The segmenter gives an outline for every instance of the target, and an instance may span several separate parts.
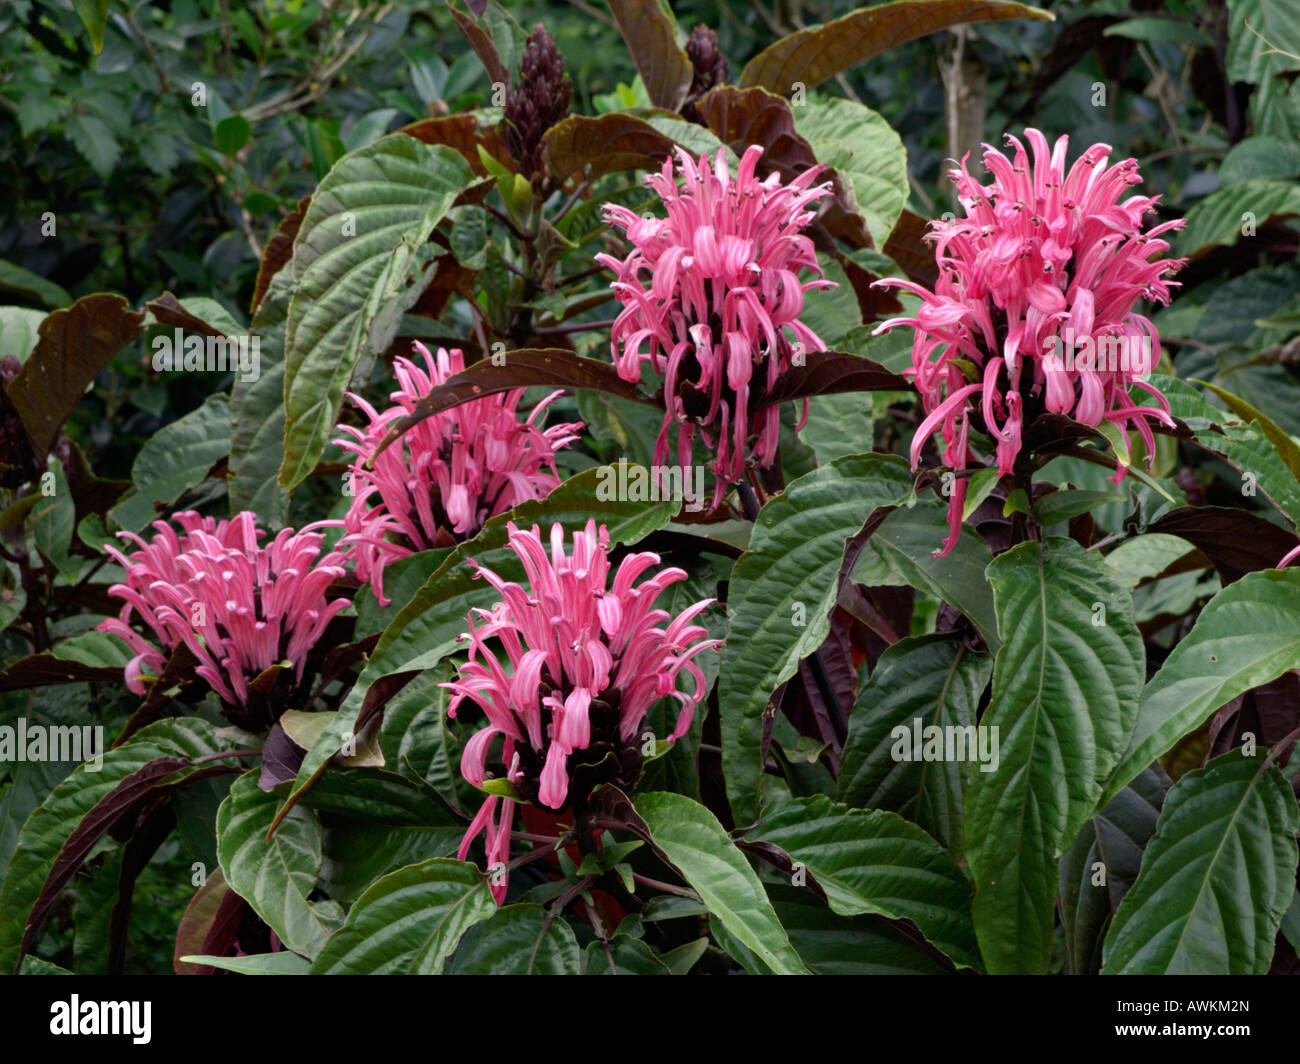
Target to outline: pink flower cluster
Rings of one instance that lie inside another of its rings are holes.
[[[716,506],[750,461],[763,468],[776,458],[780,425],[778,406],[764,407],[751,427],[751,407],[791,365],[796,351],[822,351],[822,340],[799,320],[806,290],[835,285],[824,280],[811,239],[801,233],[816,215],[815,202],[831,193],[830,183],[814,184],[824,167],[811,167],[786,186],[775,172],[761,182],[754,173],[763,149],[753,145],[746,150],[733,179],[721,149],[712,165],[704,155],[697,162],[679,148],[675,172],[672,158],[646,181],[662,201],[667,218],[643,217],[622,206],[605,207],[606,220],[622,229],[634,247],[624,261],[603,253],[596,258],[618,274],[611,287],[624,307],[612,328],[611,345],[618,372],[626,380],[639,382],[644,362],[662,377],[666,414],[653,456],[656,465],[668,464],[670,425],[677,423],[678,460],[683,468],[691,464],[692,444],[697,428],[707,446],[716,447]],[[800,282],[804,267],[816,278]]]
[[[591,521],[573,536],[571,554],[566,554],[563,525],[552,525],[549,557],[537,526],[526,532],[509,523],[508,542],[527,575],[527,588],[471,561],[477,572],[501,594],[501,601],[490,610],[477,610],[468,617],[469,655],[456,680],[445,685],[455,693],[448,712],[453,716],[466,698],[481,707],[489,723],[466,743],[461,762],[462,775],[477,787],[487,779],[489,751],[497,737],[502,736],[505,775],[519,795],[557,811],[584,799],[592,784],[613,778],[632,784],[641,769],[639,730],[648,709],[658,698],[673,697],[681,706],[670,740],[686,733],[706,685],[694,658],[703,650],[720,646],[695,619],[713,600],[698,601],[674,617],[653,605],[663,591],[688,575],[679,568],[664,568],[635,583],[661,560],[653,552],[627,555],[609,583],[608,532]],[[488,797],[464,836],[459,855],[463,861],[473,839],[485,831],[489,864],[507,860],[515,800],[495,795]],[[685,671],[695,686],[691,694],[677,690],[677,674]],[[511,670],[507,673],[488,642],[494,638],[504,650]],[[506,889],[503,883],[494,890],[500,903]]]
[[[999,474],[1013,471],[1028,416],[1044,411],[1068,415],[1092,427],[1107,419],[1122,429],[1135,428],[1153,453],[1150,419],[1172,425],[1167,400],[1144,376],[1160,358],[1159,336],[1151,321],[1132,309],[1140,297],[1167,304],[1173,283],[1164,278],[1186,261],[1156,258],[1170,248],[1160,235],[1184,225],[1180,218],[1143,231],[1143,219],[1160,197],[1120,197],[1142,181],[1133,158],[1107,166],[1111,147],[1095,143],[1065,172],[1068,137],[1062,135],[1050,149],[1041,131],[1027,129],[1032,157],[1017,138],[1007,135],[1014,152],[1010,159],[987,145],[983,160],[994,181],[985,187],[970,176],[965,161],[952,173],[966,217],[931,223],[940,275],[934,291],[900,278],[876,282],[909,290],[923,300],[915,316],[886,320],[876,332],[904,324],[916,330],[910,371],[927,413],[913,439],[911,453],[914,468],[927,438],[938,428],[944,440],[943,461],[955,470],[965,470],[972,457],[969,435],[973,415],[994,443]],[[951,551],[960,533],[967,481],[959,477],[950,498],[950,532],[941,554]],[[1155,397],[1158,406],[1138,405],[1128,392],[1131,384]],[[1074,362],[1073,350],[1082,343],[1091,357]],[[1124,354],[1119,359],[1094,357],[1101,351]]]
[[[263,535],[250,511],[220,522],[188,510],[175,515],[181,535],[167,521],[154,521],[155,534],[149,542],[131,532],[119,533],[120,538],[133,542],[138,549],[128,556],[109,544],[105,548],[126,571],[126,581],[111,587],[109,593],[126,601],[119,616],[100,623],[99,629],[120,636],[136,654],[124,670],[127,686],[138,695],[146,693],[145,673],[160,674],[168,656],[129,626],[133,613],[146,624],[167,653],[183,643],[199,661],[196,671],[228,706],[238,709],[249,700],[249,682],[269,667],[286,660],[293,665],[295,680],[301,680],[308,652],[332,619],[349,604],[347,598],[328,598],[329,584],[344,575],[344,556],[335,550],[321,556],[323,537],[310,526],[299,532],[283,528],[269,544],[258,544]]]
[[[372,585],[380,604],[387,604],[382,577],[386,565],[411,553],[469,538],[490,518],[528,500],[543,498],[559,484],[554,458],[555,451],[574,442],[582,423],[559,424],[543,430],[539,427],[545,409],[562,393],[557,391],[539,402],[522,422],[518,410],[524,388],[471,401],[421,421],[375,458],[373,470],[365,467],[393,423],[412,412],[425,395],[465,367],[462,351],[440,349],[434,358],[423,345],[415,343],[427,369],[401,357],[394,362],[399,388],[390,395],[394,405],[379,413],[362,397],[351,395],[370,420],[365,429],[339,426],[350,437],[334,441],[357,456],[350,470],[353,499],[344,520],[345,534],[339,544],[354,562],[357,578]]]

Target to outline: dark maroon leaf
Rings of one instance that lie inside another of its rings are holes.
[[[430,145],[444,145],[456,151],[464,158],[476,175],[483,177],[489,174],[479,154],[479,147],[503,165],[512,165],[512,160],[497,127],[481,125],[474,114],[457,114],[424,119],[403,127],[398,131]]]
[[[737,81],[741,87],[760,86],[788,96],[800,85],[810,89],[839,73],[906,42],[957,24],[1025,18],[1051,19],[1051,15],[1035,8],[992,0],[899,0],[895,2],[862,8],[827,23],[806,28],[778,40],[748,62]]]
[[[1206,761],[1242,745],[1245,733],[1251,733],[1258,747],[1271,747],[1300,727],[1300,676],[1293,669],[1268,683],[1252,689],[1219,709],[1210,720]],[[1288,749],[1278,761],[1284,766],[1291,754]]]
[[[615,112],[597,117],[571,115],[549,129],[543,137],[543,156],[548,173],[559,184],[588,167],[591,178],[628,170],[659,170],[677,146],[672,139],[641,118],[625,112]]]
[[[1273,568],[1284,554],[1295,546],[1295,535],[1248,510],[1213,507],[1182,507],[1166,514],[1148,527],[1148,531],[1176,535],[1190,542],[1209,558],[1224,583],[1231,583],[1249,572]]]
[[[511,72],[507,70],[491,37],[470,17],[456,8],[451,0],[447,0],[447,6],[462,33],[486,70],[491,81],[508,86],[511,81]],[[470,0],[469,7],[476,17],[480,17],[486,8],[486,0]]]
[[[381,442],[376,455],[409,429],[429,417],[467,402],[504,391],[533,386],[601,391],[634,401],[653,402],[640,394],[635,384],[623,380],[611,364],[581,357],[571,351],[550,348],[546,349],[522,349],[505,353],[500,365],[487,358],[475,363],[450,378],[423,398],[411,413],[396,422]]]
[[[938,279],[938,271],[933,248],[924,238],[929,229],[927,220],[904,208],[882,251],[900,265],[908,278],[927,288],[932,288]]]
[[[124,672],[119,668],[89,666],[79,662],[61,659],[47,651],[20,659],[0,672],[0,691],[33,689],[38,687],[77,682],[113,682],[122,681]]]
[[[694,68],[688,55],[678,44],[675,25],[671,16],[659,0],[608,0],[608,6],[621,33],[653,105],[677,112],[685,101],[694,75]]]
[[[207,336],[220,337],[226,335],[219,330],[184,308],[178,300],[169,292],[165,292],[160,296],[146,303],[146,308],[158,322]]]
[[[259,266],[253,297],[250,306],[250,313],[255,313],[276,273],[292,258],[293,244],[312,197],[308,195],[301,198],[296,208],[284,217],[265,246]]]
[[[828,351],[806,353],[804,366],[795,366],[779,377],[773,386],[761,399],[761,405],[765,405],[813,396],[859,391],[892,390],[908,390],[908,381],[870,359],[847,353]]]
[[[764,150],[757,169],[760,177],[776,171],[787,182],[817,163],[815,153],[807,141],[797,133],[790,105],[785,99],[759,88],[739,89],[732,86],[717,86],[697,102],[696,109],[709,128],[740,157],[749,145],[759,144]],[[818,220],[832,235],[859,247],[873,246],[865,222],[837,173],[829,169],[835,195]]]
[[[166,757],[155,759],[125,778],[96,804],[81,820],[61,848],[28,917],[26,929],[21,946],[21,955],[27,954],[35,943],[45,918],[62,890],[75,874],[97,842],[120,820],[156,792],[157,786],[191,765],[187,758]]]
[[[175,813],[164,795],[158,795],[158,801],[152,804],[123,848],[118,883],[118,897],[110,916],[108,966],[107,975],[120,975],[125,973],[125,953],[135,885],[138,877],[176,825]]]
[[[193,955],[226,956],[235,941],[243,914],[248,904],[230,889],[224,880],[221,869],[216,867],[191,899],[179,924],[174,947],[173,969],[177,975],[214,975],[217,970],[210,966],[182,962],[181,957]]]
[[[50,313],[40,324],[38,342],[16,378],[7,386],[6,393],[17,409],[38,456],[47,455],[68,415],[78,405],[87,387],[121,350],[140,336],[143,314],[130,308],[126,300],[116,295],[100,293],[79,298],[71,307]]]
[[[277,722],[271,729],[263,745],[261,767],[257,786],[267,792],[272,791],[276,785],[295,779],[306,753],[305,749],[293,741],[285,732],[282,726]]]

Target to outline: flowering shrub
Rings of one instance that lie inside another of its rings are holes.
[[[679,23],[661,0],[535,6],[528,27],[501,3],[213,6],[199,31],[177,5],[20,4],[0,13],[0,50],[30,46],[0,85],[6,149],[26,165],[0,266],[0,573],[0,971],[336,974],[1281,973],[1299,970],[1296,895],[1300,814],[1300,453],[1296,153],[1285,18],[1236,6],[1044,11],[1004,0],[727,6],[714,26]],[[154,177],[108,152],[137,123]],[[67,138],[103,183],[68,190]],[[181,84],[210,92],[202,124],[173,106]],[[311,57],[276,47],[278,33],[310,39]],[[78,48],[101,57],[71,79]]]

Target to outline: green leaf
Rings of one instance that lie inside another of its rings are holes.
[[[1196,381],[1217,395],[1231,411],[1248,423],[1254,423],[1276,449],[1292,475],[1300,482],[1300,446],[1272,419],[1245,400],[1210,382]]]
[[[971,917],[973,891],[966,876],[947,852],[921,828],[892,812],[856,810],[821,796],[777,801],[766,811],[754,836],[779,847],[807,869],[823,889],[831,910],[842,916],[869,914],[913,921],[926,939],[964,967],[980,968],[980,958]]]
[[[235,114],[226,117],[217,123],[213,130],[213,137],[216,148],[226,157],[234,157],[247,144],[251,137],[251,125],[242,115]]]
[[[570,534],[593,518],[607,526],[611,544],[636,541],[667,524],[680,507],[678,502],[638,502],[599,498],[615,467],[603,467],[585,471],[563,483],[545,499],[527,502],[490,520],[473,540],[457,546],[386,630],[331,726],[306,756],[293,789],[296,793],[325,761],[340,749],[352,730],[370,685],[384,675],[431,668],[458,648],[457,637],[467,630],[466,619],[471,607],[488,608],[497,601],[497,592],[475,575],[465,559],[472,558],[510,580],[524,579],[524,571],[513,551],[508,548],[506,525],[512,520],[522,527],[561,523]]]
[[[1300,189],[1294,182],[1261,177],[1218,189],[1193,206],[1186,215],[1186,226],[1178,236],[1176,248],[1178,254],[1194,256],[1215,246],[1236,244],[1243,234],[1243,225],[1252,224],[1257,229],[1271,221],[1300,214]]]
[[[108,16],[109,0],[72,0],[73,7],[89,34],[94,53],[99,54],[103,47],[105,30]]]
[[[1220,164],[1219,170],[1223,185],[1230,185],[1257,178],[1281,178],[1288,179],[1300,176],[1300,144],[1277,136],[1255,135],[1246,138],[1231,147]]]
[[[185,492],[205,480],[210,470],[230,450],[230,407],[228,397],[223,393],[214,393],[198,409],[165,426],[146,440],[136,457],[132,467],[133,488],[109,510],[109,518],[125,530],[137,531],[156,518]]]
[[[972,653],[958,635],[938,635],[900,641],[882,654],[869,681],[861,687],[850,720],[838,781],[838,798],[853,807],[891,810],[913,820],[958,858],[962,853],[962,803],[971,770],[967,759],[899,760],[893,756],[895,729],[902,728],[910,735],[917,720],[925,727],[966,729],[972,737],[980,699],[992,672],[992,656]]]
[[[41,276],[8,261],[0,260],[0,291],[35,300],[51,308],[65,307],[72,302],[69,293],[59,285]]]
[[[290,811],[269,841],[265,837],[278,808],[280,800],[257,787],[258,771],[252,771],[238,778],[219,809],[217,821],[218,851],[222,872],[231,889],[243,897],[289,949],[312,958],[320,952],[331,932],[342,923],[342,911],[336,902],[316,902],[308,900],[315,889],[321,861],[321,831],[315,814],[300,807]]]
[[[988,646],[994,650],[1000,645],[993,598],[984,574],[993,554],[975,529],[965,528],[954,549],[944,558],[934,556],[948,533],[947,506],[943,500],[929,495],[910,507],[900,508],[889,514],[867,544],[852,574],[853,580],[872,586],[904,584],[925,592],[959,610],[974,623]]]
[[[14,971],[29,916],[67,840],[92,810],[129,777],[153,762],[165,759],[193,759],[216,751],[226,745],[218,740],[212,725],[197,718],[171,718],[140,729],[125,745],[107,750],[97,770],[93,762],[80,765],[59,784],[23,824],[0,893],[0,971]],[[155,781],[160,785],[172,785],[195,770],[185,767]]]
[[[332,935],[312,967],[313,974],[441,974],[445,963],[468,928],[497,912],[485,877],[470,863],[440,858],[404,867],[376,881],[354,904],[343,927]]]
[[[837,597],[847,541],[860,532],[875,510],[897,505],[911,494],[912,478],[904,462],[891,456],[868,454],[840,458],[791,483],[783,494],[769,502],[758,516],[747,552],[736,563],[729,582],[729,627],[718,688],[727,793],[737,825],[751,825],[757,818],[762,772],[761,746],[764,712],[774,691],[794,674],[800,660],[817,650],[829,632],[828,615]]]
[[[646,824],[654,844],[698,893],[711,914],[777,974],[808,974],[781,926],[755,872],[710,811],[690,798],[666,792],[652,792],[635,797],[634,806]]]
[[[1109,801],[1156,758],[1206,721],[1214,711],[1242,693],[1273,680],[1290,669],[1300,667],[1300,570],[1290,569],[1251,572],[1219,591],[1200,613],[1191,631],[1178,643],[1144,689],[1136,725],[1123,756],[1108,778],[1103,800]]]
[[[503,907],[469,929],[447,965],[446,975],[578,975],[582,970],[582,958],[573,929],[561,918],[547,919],[547,911],[539,904],[521,903]]]
[[[182,962],[205,965],[222,970],[245,975],[307,975],[310,969],[310,961],[290,951],[281,952],[233,957],[223,957],[207,955],[188,955],[181,958]]]
[[[471,170],[459,152],[442,145],[430,146],[399,132],[343,157],[318,186],[295,239],[292,262],[293,291],[286,324],[285,391],[286,425],[285,456],[278,480],[290,490],[310,474],[335,428],[344,392],[361,355],[386,349],[400,318],[400,311],[417,297],[421,286],[406,287],[419,259],[419,250],[461,191],[475,181]],[[375,322],[383,311],[390,326],[377,330]]]
[[[1183,776],[1167,794],[1154,837],[1146,849],[1138,878],[1119,907],[1105,942],[1103,974],[1265,974],[1270,967],[1279,926],[1295,892],[1298,815],[1295,795],[1282,773],[1265,758],[1248,757],[1234,750]]]
[[[839,394],[812,396],[810,402],[808,422],[798,436],[813,449],[819,465],[825,465],[837,458],[862,451],[874,438],[873,394],[869,393],[848,392]]]
[[[1033,504],[1033,510],[1040,523],[1045,527],[1064,522],[1110,503],[1128,502],[1128,494],[1119,492],[1091,490],[1067,489],[1044,495]]]
[[[742,88],[758,86],[789,97],[799,87],[812,88],[837,74],[901,44],[958,24],[1028,18],[1053,20],[1053,15],[1037,8],[994,0],[898,0],[890,3],[859,9],[825,24],[811,26],[779,39],[748,62],[735,83]]]
[[[230,407],[230,479],[227,483],[231,513],[252,509],[271,531],[282,527],[287,516],[287,495],[276,479],[284,454],[284,331],[292,287],[291,271],[283,268],[274,275],[254,314],[250,340],[257,339],[259,354],[259,372],[256,379],[248,382],[238,373],[232,385]]]
[[[44,477],[41,484],[41,499],[30,512],[29,519],[37,547],[42,556],[54,563],[57,568],[66,572],[68,555],[76,520],[76,504],[68,487],[61,462],[55,457],[51,457],[47,463],[52,480],[50,493],[45,492]]]
[[[883,117],[859,103],[841,98],[830,98],[819,102],[810,101],[793,108],[797,133],[808,141],[820,162],[834,167],[853,196],[857,208],[865,220],[876,247],[883,247],[893,229],[909,195],[906,151],[898,135]]]
[[[1197,28],[1187,23],[1161,17],[1137,17],[1107,26],[1103,31],[1103,37],[1121,37],[1143,41],[1166,41],[1189,44],[1198,47],[1212,47],[1214,42]]]
[[[65,122],[65,131],[77,150],[100,178],[107,179],[112,173],[121,154],[121,148],[111,128],[101,118],[82,112],[74,112]]]
[[[869,915],[846,917],[835,914],[808,889],[787,885],[769,884],[767,890],[780,920],[800,956],[814,973],[825,975],[883,975],[948,974],[950,970],[924,946],[885,918]]]
[[[1003,643],[995,662],[991,700],[980,726],[998,729],[999,763],[994,772],[973,771],[965,815],[966,852],[976,887],[974,915],[981,951],[991,973],[1046,972],[1051,952],[1057,856],[1070,844],[1097,805],[1105,779],[1119,759],[1132,729],[1144,673],[1144,647],[1134,621],[1131,594],[1115,580],[1102,559],[1065,538],[1020,544],[995,559],[989,567]]]

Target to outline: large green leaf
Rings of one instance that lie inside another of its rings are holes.
[[[228,453],[230,446],[230,409],[228,397],[222,392],[210,396],[201,407],[165,426],[144,442],[132,466],[133,487],[109,512],[109,518],[125,529],[136,532],[160,516],[160,510],[169,507],[186,491],[201,483],[215,464]]]
[[[441,144],[432,146],[398,132],[341,158],[317,188],[296,237],[291,262],[293,290],[286,323],[285,360],[285,455],[278,481],[289,490],[311,473],[334,430],[344,392],[362,353],[383,351],[394,336],[402,310],[419,295],[420,285],[407,286],[420,261],[420,248],[459,194],[475,180],[470,167],[458,152]]]
[[[1182,777],[1168,793],[1153,838],[1146,849],[1138,878],[1120,905],[1105,942],[1103,974],[1264,974],[1270,967],[1278,928],[1295,892],[1298,815],[1295,795],[1282,773],[1265,758],[1247,757],[1233,750]]]
[[[829,632],[828,615],[836,599],[847,540],[858,534],[876,509],[898,505],[910,494],[913,480],[904,462],[891,456],[868,454],[841,458],[791,483],[783,494],[771,501],[758,516],[747,552],[736,562],[729,584],[729,627],[719,683],[723,758],[729,799],[737,825],[751,825],[757,818],[762,772],[761,746],[764,711],[774,691],[794,674],[800,660],[817,650]]]
[[[819,162],[835,167],[842,182],[850,189],[876,246],[883,248],[905,204],[909,191],[906,151],[897,133],[879,114],[859,103],[841,98],[831,98],[818,102],[809,101],[793,109],[796,130],[812,147]]]
[[[354,904],[343,927],[332,935],[312,967],[313,974],[442,974],[444,964],[467,929],[495,913],[496,907],[485,877],[470,863],[440,858],[404,867],[376,881]]]
[[[1250,689],[1272,681],[1289,669],[1300,667],[1300,570],[1289,569],[1251,572],[1218,592],[1202,610],[1193,628],[1176,646],[1144,689],[1136,725],[1123,756],[1107,780],[1103,801],[1109,801],[1148,765],[1177,742],[1205,722],[1215,710]]]
[[[892,812],[856,810],[821,796],[779,801],[767,810],[754,836],[779,847],[806,867],[824,891],[831,910],[843,916],[870,914],[913,921],[926,938],[960,965],[976,968],[981,965],[971,915],[973,892],[967,877],[948,853],[921,828]]]
[[[747,63],[736,82],[741,88],[760,86],[789,97],[799,87],[812,88],[837,74],[901,44],[957,24],[1022,18],[1053,19],[1051,14],[1034,7],[991,0],[899,0],[889,3],[859,9],[825,24],[811,26],[777,40]]]
[[[793,949],[754,870],[709,810],[686,796],[665,792],[650,792],[634,798],[635,811],[643,818],[656,848],[661,851],[700,896],[708,911],[776,974],[807,974],[807,969]]]
[[[219,739],[212,725],[197,718],[171,718],[143,728],[122,746],[106,750],[98,770],[93,762],[81,765],[68,775],[24,822],[0,892],[0,971],[14,971],[30,914],[66,842],[96,806],[127,780],[152,763],[168,760],[183,762],[152,782],[156,786],[171,786],[196,771],[189,762],[228,745]]]
[[[321,860],[321,829],[315,813],[301,807],[291,810],[268,842],[266,835],[280,805],[278,798],[258,788],[258,771],[252,771],[237,779],[219,810],[217,820],[218,853],[224,877],[232,890],[239,894],[277,934],[286,947],[309,958],[317,956],[331,932],[342,923],[342,911],[336,902],[309,900],[316,887]]]
[[[838,779],[838,798],[852,807],[892,810],[918,823],[956,857],[962,854],[962,802],[970,772],[968,760],[900,760],[894,757],[893,733],[900,727],[910,736],[918,719],[923,727],[968,729],[975,721],[980,698],[992,671],[992,656],[973,653],[955,633],[903,640],[884,651],[868,683],[861,687],[850,721]]]
[[[1051,953],[1057,858],[1096,808],[1104,780],[1119,759],[1133,727],[1144,671],[1144,647],[1134,621],[1131,593],[1118,582],[1100,558],[1065,538],[1022,544],[999,556],[989,567],[1003,644],[996,659],[990,705],[980,725],[998,729],[999,763],[994,772],[975,771],[966,797],[965,848],[975,883],[974,917],[982,954],[991,973],[1046,971]]]
[[[523,568],[507,545],[507,524],[512,520],[523,528],[561,523],[570,534],[591,519],[607,526],[611,544],[636,541],[667,524],[680,507],[680,502],[639,502],[599,496],[611,493],[600,490],[611,478],[612,466],[585,471],[565,482],[544,500],[530,501],[490,520],[473,540],[457,546],[387,629],[338,714],[304,759],[295,787],[296,792],[350,736],[370,684],[387,674],[432,668],[458,647],[457,637],[467,630],[466,618],[471,608],[490,608],[497,600],[497,593],[483,580],[475,578],[469,558],[511,580],[524,580]]]
[[[284,373],[285,327],[291,292],[291,271],[282,269],[273,276],[253,318],[252,333],[259,343],[260,373],[255,381],[245,381],[238,374],[232,387],[230,414],[230,479],[228,485],[231,513],[250,510],[258,514],[262,525],[274,530],[283,525],[287,510],[287,494],[276,480],[284,452]]]
[[[447,966],[445,973],[459,975],[578,975],[582,969],[582,958],[573,930],[563,918],[547,919],[547,911],[538,903],[521,903],[503,907],[467,931]]]
[[[1256,228],[1263,227],[1270,219],[1290,217],[1300,214],[1300,190],[1294,182],[1269,178],[1258,178],[1221,188],[1207,196],[1188,211],[1185,227],[1177,238],[1176,249],[1180,255],[1194,255],[1213,246],[1234,244],[1243,236],[1243,227],[1250,221]]]

